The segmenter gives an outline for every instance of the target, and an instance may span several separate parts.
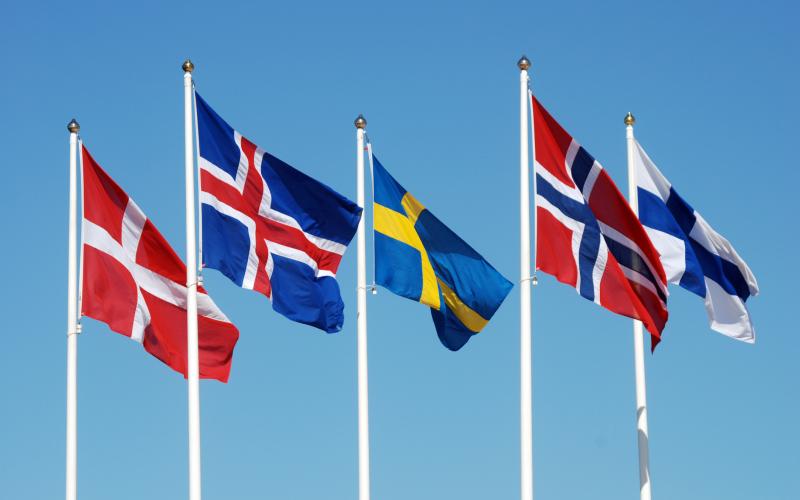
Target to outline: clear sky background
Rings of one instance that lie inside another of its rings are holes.
[[[762,294],[748,301],[757,329],[757,344],[742,344],[709,330],[702,299],[673,287],[664,340],[647,364],[654,499],[791,500],[800,488],[800,391],[797,307],[797,166],[799,50],[795,1],[559,2],[125,2],[0,2],[0,109],[3,119],[0,201],[3,341],[0,360],[0,498],[51,499],[64,495],[68,120],[77,117],[86,146],[150,217],[179,253],[184,255],[182,60],[192,57],[198,90],[224,118],[256,144],[355,199],[354,116],[364,112],[377,155],[401,183],[515,283],[518,275],[518,57],[531,57],[533,90],[563,126],[605,166],[619,186],[626,186],[624,113],[637,115],[636,137],[683,196],[735,246],[757,276]],[[236,287],[215,270],[205,272],[206,287],[241,332],[229,384],[201,383],[204,498],[211,499],[354,499],[357,494],[355,247],[347,252],[338,275],[348,315],[342,332],[330,336],[277,315],[263,296]],[[382,290],[368,299],[373,499],[513,499],[519,496],[519,295],[515,289],[486,329],[457,354],[439,345],[427,308]],[[545,275],[533,292],[535,490],[537,499],[614,500],[639,498],[631,322],[598,307]],[[82,500],[187,498],[186,385],[182,377],[103,324],[86,318],[79,342],[79,496]]]

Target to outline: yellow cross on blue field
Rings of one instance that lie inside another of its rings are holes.
[[[375,250],[376,282],[394,293],[429,306],[441,342],[450,350],[458,350],[474,335],[484,328],[513,286],[471,247],[434,216],[428,209],[401,186],[373,155]]]

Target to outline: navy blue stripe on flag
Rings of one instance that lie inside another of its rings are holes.
[[[674,189],[670,188],[670,193],[666,203],[668,209],[686,235],[691,244],[704,276],[714,281],[729,294],[738,296],[744,301],[751,295],[746,279],[736,265],[711,252],[691,237],[692,230],[697,222],[695,211]]]
[[[579,248],[579,264],[581,280],[580,283],[580,292],[583,297],[593,301],[595,300],[594,289],[594,277],[593,273],[595,264],[597,261],[599,251],[601,234],[596,219],[593,218],[590,224],[585,225]]]
[[[664,200],[655,194],[645,189],[638,188],[638,210],[640,220],[644,226],[652,228],[686,241],[688,236],[676,221],[674,216],[667,206]],[[694,220],[691,221],[693,226]]]
[[[706,296],[706,288],[703,278],[707,277],[715,282],[728,293],[746,300],[751,294],[745,277],[736,265],[711,252],[689,235],[697,222],[694,209],[671,187],[666,203],[652,193],[642,189],[638,189],[640,219],[644,225],[674,236],[683,240],[686,246],[685,257],[685,270],[679,285],[701,297]]]
[[[666,201],[666,205],[668,209],[677,223],[687,236],[690,234],[692,229],[696,222],[696,218],[694,214],[694,209],[684,200],[677,193],[673,188],[670,188],[669,198]]]
[[[586,180],[596,160],[582,147],[579,147],[571,167],[571,171],[573,180],[580,191],[583,192]]]
[[[667,298],[659,283],[644,260],[641,255],[629,247],[611,238],[605,238],[608,248],[619,264],[640,274],[652,284],[659,298],[665,303]]]
[[[568,217],[585,225],[579,248],[579,255],[578,268],[580,276],[579,293],[586,299],[594,301],[594,291],[593,270],[598,257],[600,242],[600,230],[596,218],[588,206],[564,195],[557,190],[547,181],[541,175],[537,174],[537,193],[557,208]]]
[[[639,188],[638,192],[639,216],[643,225],[670,235],[684,242],[684,271],[679,282],[680,286],[701,297],[705,297],[706,289],[702,267],[693,250],[693,246],[688,235],[680,226],[666,204],[660,197],[649,191]],[[688,222],[685,208],[677,212]],[[691,220],[692,226],[696,220],[692,214]],[[675,201],[672,206],[676,206]]]
[[[690,238],[692,247],[698,259],[704,275],[708,278],[714,281],[729,294],[739,296],[744,302],[750,295],[750,291],[746,279],[736,265],[707,250],[703,245]]]

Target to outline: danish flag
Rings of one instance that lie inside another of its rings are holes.
[[[595,159],[557,123],[536,99],[532,97],[535,155],[537,238],[536,267],[577,289],[580,295],[616,313],[641,320],[651,335],[651,346],[655,348],[668,317],[666,279],[658,254],[641,223],[607,173]]]
[[[187,294],[185,265],[152,223],[135,203],[94,160],[86,149],[82,147],[84,213],[83,226],[82,314],[106,323],[112,330],[141,343],[148,352],[178,372],[187,376]],[[233,351],[239,335],[238,330],[218,308],[202,287],[198,287],[197,297],[200,377],[228,381]]]
[[[339,331],[343,323],[343,304],[335,275],[346,248],[356,232],[362,209],[335,191],[259,148],[232,128],[196,93],[203,238],[203,265],[220,271],[240,287],[260,292],[271,300],[273,309],[293,320],[314,326],[330,333]]]

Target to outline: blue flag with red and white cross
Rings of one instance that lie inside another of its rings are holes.
[[[363,210],[356,203],[259,148],[231,127],[199,95],[195,94],[198,128],[203,265],[220,271],[240,287],[260,292],[271,300],[273,309],[292,320],[314,326],[330,333],[340,331],[344,319],[342,298],[335,276],[346,248],[356,231]]]
[[[659,342],[668,316],[666,276],[657,252],[640,221],[602,166],[561,127],[536,99],[532,98],[534,130],[536,190],[537,238],[536,267],[575,288],[580,295],[615,313],[641,320],[651,335],[652,348]]]

